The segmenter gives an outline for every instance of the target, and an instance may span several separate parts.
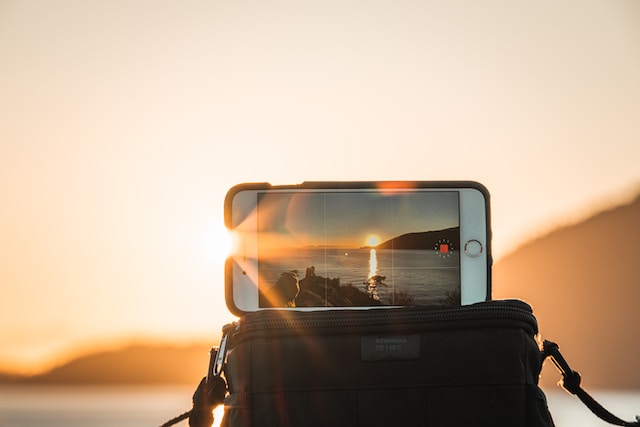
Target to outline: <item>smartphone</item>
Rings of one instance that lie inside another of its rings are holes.
[[[234,247],[225,264],[225,295],[228,308],[236,315],[267,309],[318,310],[397,307],[402,306],[457,306],[488,300],[491,296],[491,258],[489,192],[482,184],[468,181],[441,182],[425,181],[376,182],[305,182],[301,184],[273,186],[267,183],[249,183],[237,185],[229,190],[225,199],[225,224],[233,235]]]

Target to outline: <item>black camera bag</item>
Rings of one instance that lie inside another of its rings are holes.
[[[277,310],[252,313],[243,316],[228,334],[224,374],[228,387],[223,424],[232,427],[290,427],[421,426],[553,426],[544,394],[537,384],[544,356],[537,341],[537,322],[529,305],[518,300],[485,302],[467,306],[447,308],[402,308],[305,312]]]

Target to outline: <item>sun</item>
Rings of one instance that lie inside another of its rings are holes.
[[[378,235],[374,234],[371,234],[367,236],[366,241],[366,246],[374,247],[378,245],[380,242],[380,238]]]
[[[222,225],[215,226],[211,226],[208,231],[207,240],[207,251],[212,258],[218,261],[224,261],[229,256],[235,248],[234,236]]]

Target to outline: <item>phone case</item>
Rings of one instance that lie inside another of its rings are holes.
[[[247,190],[270,190],[274,189],[283,190],[318,189],[368,189],[429,188],[448,188],[453,189],[470,188],[475,189],[483,195],[485,202],[485,212],[487,236],[486,243],[486,250],[488,255],[487,276],[487,299],[490,299],[491,291],[491,231],[490,208],[490,194],[486,187],[476,181],[307,181],[300,184],[275,186],[265,182],[239,184],[231,188],[227,193],[224,203],[224,212],[225,224],[228,229],[232,229],[232,201],[237,193]],[[225,261],[225,298],[228,309],[234,314],[240,316],[249,313],[236,306],[234,298],[233,275],[233,261],[231,257]]]

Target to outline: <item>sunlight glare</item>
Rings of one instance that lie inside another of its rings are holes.
[[[209,247],[210,253],[215,260],[219,261],[223,261],[230,255],[234,245],[234,241],[231,233],[223,224],[215,227],[211,230],[209,242]]]
[[[214,421],[213,426],[215,427],[219,427],[221,424],[224,413],[224,405],[218,405],[213,411],[214,417]]]
[[[378,274],[377,256],[375,248],[370,250],[369,267],[369,274],[368,278],[372,278]]]
[[[380,237],[375,234],[371,234],[367,237],[366,241],[366,245],[372,247],[373,247],[377,246],[380,242]]]

